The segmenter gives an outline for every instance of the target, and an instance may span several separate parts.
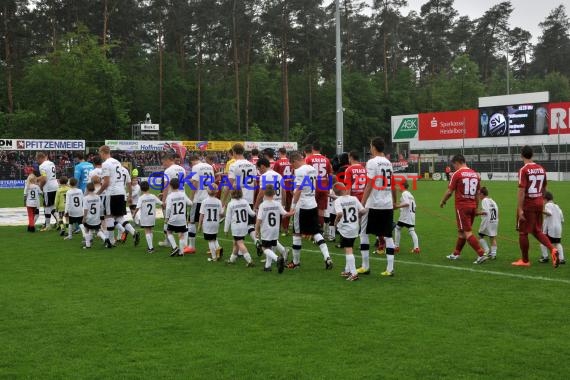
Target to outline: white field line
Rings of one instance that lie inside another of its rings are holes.
[[[498,271],[476,269],[472,268],[458,267],[447,265],[434,264],[401,260],[397,257],[396,264],[413,265],[441,269],[460,271],[497,276],[516,278],[526,280],[543,281],[570,284],[570,280],[564,279],[551,278],[542,276],[534,276],[522,274],[502,272]],[[301,249],[304,252],[311,252],[321,254],[320,250]],[[385,258],[375,257],[371,256],[369,259],[381,261],[385,261]],[[346,255],[340,253],[332,253],[330,255],[342,257]],[[227,241],[234,241],[230,239],[220,238],[218,240]],[[248,242],[247,245],[254,245]],[[359,256],[356,252],[355,257]]]

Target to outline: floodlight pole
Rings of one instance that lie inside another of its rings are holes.
[[[558,177],[558,181],[561,181],[561,177],[560,158],[560,113],[558,113],[557,116],[557,140],[558,138],[557,145],[557,165]]]
[[[336,35],[336,142],[336,153],[340,154],[344,151],[343,142],[343,117],[342,94],[342,72],[341,41],[340,8],[340,0],[335,0],[335,13]]]

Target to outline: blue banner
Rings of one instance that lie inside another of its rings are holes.
[[[25,180],[0,180],[0,189],[23,189],[25,186]]]

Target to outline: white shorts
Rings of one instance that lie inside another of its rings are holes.
[[[489,225],[485,228],[479,230],[479,234],[491,237],[496,237],[497,235],[498,229],[498,225],[494,224],[495,225]]]

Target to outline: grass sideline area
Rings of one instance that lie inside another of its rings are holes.
[[[54,232],[29,234],[24,227],[1,227],[0,280],[0,378],[145,378],[270,379],[380,378],[463,379],[487,378],[566,379],[570,370],[570,337],[565,303],[570,289],[570,266],[563,265],[555,271],[550,264],[537,264],[539,253],[537,242],[531,238],[531,268],[514,268],[509,264],[519,257],[517,234],[514,228],[517,183],[484,182],[500,209],[500,220],[498,260],[474,266],[475,253],[467,245],[460,261],[450,262],[444,258],[453,250],[456,234],[452,200],[443,211],[438,207],[446,182],[419,182],[414,194],[417,202],[417,228],[422,252],[419,256],[408,254],[412,240],[403,232],[400,254],[396,256],[396,277],[383,279],[378,275],[385,267],[384,257],[375,255],[371,262],[372,274],[352,284],[338,276],[345,264],[342,252],[329,243],[335,264],[333,271],[325,271],[320,253],[314,244],[303,240],[302,268],[280,274],[263,272],[252,245],[248,244],[258,265],[254,268],[206,262],[206,243],[199,237],[197,255],[171,259],[166,248],[157,248],[157,254],[147,255],[144,237],[136,250],[130,238],[126,245],[107,251],[98,243],[90,250],[81,250],[79,235],[66,242]],[[548,184],[562,210],[570,214],[570,182]],[[22,190],[0,190],[0,207],[22,207]],[[230,236],[220,240],[228,255],[231,245]],[[568,227],[561,242],[568,242]],[[162,236],[158,227],[154,243]],[[284,238],[284,245],[290,246],[291,238]]]

